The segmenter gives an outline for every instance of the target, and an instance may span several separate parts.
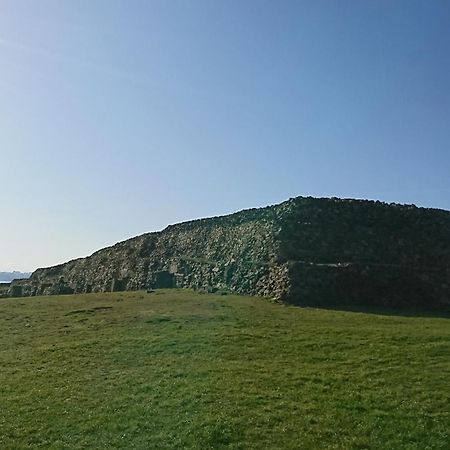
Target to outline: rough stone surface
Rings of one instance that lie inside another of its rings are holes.
[[[10,284],[11,283],[0,283],[0,298],[4,298],[9,296]]]
[[[101,250],[86,258],[74,260],[58,266],[36,270],[29,280],[16,281],[11,284],[10,295],[37,295],[148,289],[163,287],[187,287],[208,290],[228,290],[240,293],[261,295],[300,305],[329,305],[350,304],[437,308],[450,306],[450,212],[441,210],[361,200],[321,199],[299,197],[271,207],[246,210],[227,216],[196,220],[171,226],[160,232],[144,234]]]

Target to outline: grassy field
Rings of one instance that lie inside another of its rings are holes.
[[[181,290],[167,290],[149,294],[140,292],[0,300],[0,449],[221,449],[448,449],[450,440],[450,320],[445,318],[382,315],[288,307],[251,297],[203,295]]]

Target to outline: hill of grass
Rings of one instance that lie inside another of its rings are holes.
[[[221,449],[448,449],[450,423],[450,323],[447,318],[370,314],[284,306],[253,297],[204,295],[182,290],[161,290],[154,293],[127,292],[56,297],[41,297],[1,300],[0,308],[0,449]]]

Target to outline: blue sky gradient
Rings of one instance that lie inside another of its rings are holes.
[[[403,0],[292,1],[146,0],[115,1],[3,0],[0,4],[0,143],[2,214],[0,225],[0,270],[31,270],[89,254],[104,246],[147,231],[158,230],[171,223],[275,203],[299,195],[366,198],[450,209],[450,2]]]

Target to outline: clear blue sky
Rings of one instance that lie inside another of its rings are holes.
[[[450,209],[450,1],[440,0],[233,1],[209,0],[88,0],[2,0],[0,4],[0,147],[2,210],[0,225],[0,270],[30,270],[92,253],[103,246],[183,220],[232,212],[240,209],[275,203],[299,195],[369,198]]]

